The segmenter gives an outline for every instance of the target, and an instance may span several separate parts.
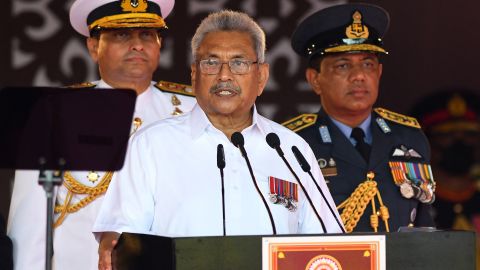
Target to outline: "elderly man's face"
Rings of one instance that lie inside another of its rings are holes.
[[[94,61],[98,63],[101,77],[108,82],[119,82],[127,80],[146,79],[151,78],[153,73],[157,68],[160,55],[161,39],[156,29],[118,29],[116,30],[103,30],[98,38],[88,38],[87,43],[90,54]]]
[[[320,72],[310,68],[307,71],[307,78],[314,90],[321,98],[321,102],[323,107],[327,113],[335,117],[341,115],[343,116],[370,113],[378,95],[379,82],[382,72],[382,65],[380,64],[376,55],[371,53],[344,53],[342,54],[325,56],[320,65]]]
[[[207,34],[201,44],[197,52],[197,61],[192,64],[192,84],[195,91],[198,103],[207,115],[237,117],[241,117],[250,113],[257,96],[261,94],[268,78],[268,65],[252,63],[257,61],[256,55],[251,37],[247,33],[232,31],[220,31]],[[251,61],[249,70],[244,74],[234,74],[229,67],[229,63],[232,59],[237,61],[232,61],[232,65],[241,65],[244,60]],[[208,67],[205,67],[219,62],[223,62],[217,74],[213,74],[207,71]],[[211,60],[203,68],[199,62],[202,60]]]

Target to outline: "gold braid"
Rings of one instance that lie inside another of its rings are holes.
[[[113,175],[113,172],[105,172],[99,184],[94,187],[89,187],[80,183],[73,177],[69,171],[64,172],[64,185],[68,191],[66,198],[63,205],[56,205],[54,209],[55,213],[60,213],[60,215],[54,224],[54,228],[60,226],[68,213],[73,213],[77,211],[87,205],[94,200],[99,196],[105,193],[109,185]],[[88,195],[77,203],[71,204],[71,200],[74,194],[86,194]]]
[[[374,172],[369,172],[367,175],[367,180],[359,184],[352,194],[343,202],[337,206],[337,210],[344,209],[341,215],[341,217],[347,232],[352,232],[357,225],[367,206],[371,201],[372,209],[372,214],[370,217],[370,223],[375,232],[377,232],[378,224],[378,214],[385,223],[387,232],[389,231],[388,222],[389,215],[388,212],[388,208],[384,205],[377,187],[377,182],[373,180],[374,176]],[[376,194],[380,205],[379,213],[377,213],[374,199]]]
[[[54,211],[56,213],[61,213],[57,219],[54,224],[54,228],[56,228],[62,224],[67,214],[75,212],[84,207],[101,195],[105,193],[108,188],[110,183],[113,176],[113,172],[109,171],[104,174],[99,183],[99,184],[94,187],[89,187],[80,183],[73,177],[69,171],[66,171],[63,176],[64,180],[63,185],[68,191],[67,195],[64,201],[64,204],[55,206]],[[132,133],[129,135],[132,136],[136,132],[143,123],[141,118],[135,117],[133,123],[134,127]],[[71,200],[74,194],[84,194],[88,195],[77,203],[71,205]]]

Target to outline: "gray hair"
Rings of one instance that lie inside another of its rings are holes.
[[[223,31],[235,31],[248,33],[251,37],[254,44],[254,48],[257,56],[257,61],[262,64],[265,60],[265,33],[261,28],[251,17],[244,13],[228,10],[224,10],[218,12],[212,13],[203,20],[197,29],[192,39],[191,44],[193,59],[197,61],[197,50],[207,34],[212,32]]]

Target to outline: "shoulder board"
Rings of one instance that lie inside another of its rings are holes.
[[[164,92],[172,93],[177,94],[195,97],[195,95],[191,86],[189,85],[182,84],[171,82],[164,81],[160,81],[155,84],[155,85],[158,89]]]
[[[420,124],[419,123],[416,118],[404,115],[387,110],[383,108],[375,108],[374,111],[383,118],[390,121],[403,125],[416,128],[421,128]]]
[[[282,124],[282,125],[295,132],[297,132],[308,127],[314,125],[318,117],[317,114],[303,114],[298,116],[283,123]]]
[[[67,86],[65,87],[67,88],[93,88],[97,85],[96,84],[89,82],[84,82],[82,83],[75,84]]]

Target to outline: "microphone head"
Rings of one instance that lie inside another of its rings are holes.
[[[296,146],[292,146],[292,150],[294,154],[294,155],[301,167],[304,172],[309,172],[311,169],[310,165],[308,163],[303,155]]]
[[[231,141],[237,148],[245,146],[244,145],[244,139],[243,135],[239,132],[234,132],[231,137]]]
[[[217,167],[220,169],[224,169],[226,164],[225,162],[225,158],[224,149],[222,144],[218,144],[217,149]]]
[[[266,140],[268,144],[271,148],[276,149],[280,146],[280,140],[277,134],[276,134],[272,132],[272,133],[267,134],[266,139]]]

